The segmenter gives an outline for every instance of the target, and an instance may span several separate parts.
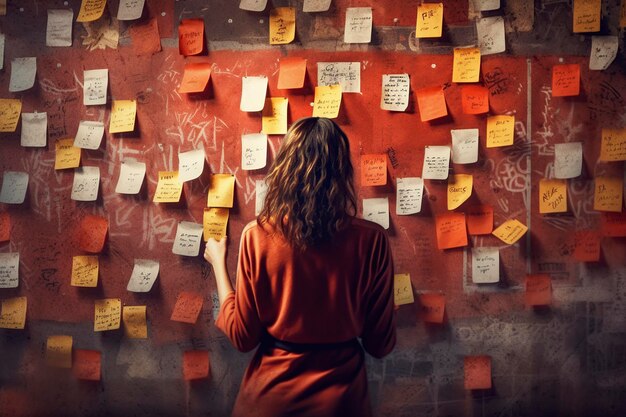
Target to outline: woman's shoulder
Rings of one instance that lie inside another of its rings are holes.
[[[384,228],[378,224],[371,221],[367,220],[361,218],[353,217],[350,222],[349,227],[356,231],[364,233],[384,234],[386,233]]]

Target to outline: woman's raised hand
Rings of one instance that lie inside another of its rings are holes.
[[[214,266],[222,264],[225,264],[227,243],[227,237],[225,236],[218,241],[213,238],[209,238],[206,244],[204,255],[205,260],[210,263]]]

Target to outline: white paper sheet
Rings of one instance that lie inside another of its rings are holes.
[[[396,210],[396,215],[408,215],[418,213],[421,211],[423,195],[423,188],[424,184],[423,179],[416,177],[408,177],[404,178],[397,178]]]
[[[244,77],[242,79],[242,90],[240,106],[240,110],[246,112],[251,112],[262,111],[265,104],[265,100],[267,91],[268,79],[267,77]]]
[[[37,66],[36,57],[24,57],[20,58],[14,58],[11,63],[11,71],[9,87],[9,92],[18,92],[27,90],[33,87],[35,82]]]
[[[476,20],[478,46],[483,56],[486,55],[494,54],[506,51],[504,18],[500,16],[496,16],[492,17],[487,17]]]
[[[452,161],[456,164],[468,164],[477,162],[478,158],[479,130],[477,129],[451,129],[452,143]]]
[[[479,11],[487,11],[496,10],[500,8],[500,0],[472,0],[473,4],[474,11],[478,12]]]
[[[22,147],[45,147],[47,144],[47,112],[41,113],[22,113],[21,118],[22,118],[21,139],[20,143]]]
[[[143,259],[134,259],[134,267],[129,281],[127,287],[127,291],[136,292],[149,292],[153,286],[158,276],[160,266],[159,261]]]
[[[361,75],[360,62],[318,62],[317,67],[317,82],[318,86],[341,85],[342,93],[360,93],[360,81]]]
[[[388,197],[382,198],[375,198],[363,199],[363,218],[370,221],[377,223],[385,229],[389,229],[389,206]]]
[[[146,170],[146,164],[127,157],[123,162],[122,161],[118,182],[115,191],[116,193],[125,194],[137,194],[141,189]]]
[[[348,7],[346,10],[344,34],[344,43],[371,43],[372,23],[372,7]]]
[[[94,150],[99,148],[104,134],[104,123],[96,121],[80,121],[77,133],[76,134],[73,146],[85,149],[92,149]]]
[[[72,33],[73,11],[66,9],[48,9],[48,14],[46,36],[46,46],[59,47],[68,47],[72,45]]]
[[[449,171],[450,151],[450,147],[446,146],[426,146],[425,149],[422,177],[424,179],[438,179],[442,180],[448,178]]]
[[[405,111],[408,106],[410,90],[410,79],[408,74],[383,74],[382,78],[381,109],[392,111]]]
[[[175,254],[185,256],[198,256],[203,233],[203,226],[204,225],[192,222],[183,221],[178,224],[175,240],[171,251]]]
[[[242,170],[252,170],[261,169],[266,166],[267,154],[267,144],[268,142],[267,135],[262,133],[256,133],[252,134],[246,134],[242,135],[242,153],[241,164]]]
[[[203,148],[181,153],[178,154],[179,164],[179,174],[178,179],[180,183],[183,183],[200,177],[203,171],[205,163],[205,152]]]
[[[322,12],[327,11],[330,7],[332,0],[304,0],[303,7],[303,12]]]
[[[71,199],[77,201],[94,201],[97,199],[100,180],[100,172],[99,167],[91,166],[84,166],[75,169],[73,185],[71,193]]]
[[[592,36],[592,42],[589,65],[589,70],[606,70],[614,60],[616,58],[619,46],[618,36]]]
[[[239,6],[239,8],[243,10],[260,12],[265,10],[267,2],[267,0],[241,0]]]
[[[84,78],[83,97],[84,105],[99,105],[106,104],[107,100],[108,73],[108,69],[98,69],[94,70],[84,70]]]
[[[496,247],[476,247],[472,249],[472,281],[475,283],[494,283],[499,281],[499,249]]]
[[[267,193],[268,188],[265,180],[257,180],[255,183],[255,216],[258,216],[262,210],[264,205],[265,197]]]
[[[19,261],[20,257],[19,252],[11,252],[7,253],[0,253],[0,288],[17,288],[19,283]]]
[[[11,204],[21,204],[24,202],[28,186],[29,176],[28,172],[12,171],[5,171],[3,175],[2,187],[0,190],[0,203]]]
[[[582,144],[581,142],[571,142],[565,143],[555,144],[555,178],[562,179],[574,178],[580,176],[582,172],[583,153]]]
[[[138,19],[142,16],[145,0],[120,0],[117,15],[117,20],[134,20]]]

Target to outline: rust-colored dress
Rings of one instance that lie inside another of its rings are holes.
[[[283,416],[353,416],[366,417],[372,414],[368,392],[363,350],[376,357],[382,357],[392,351],[396,338],[393,299],[393,263],[387,236],[381,227],[371,222],[354,218],[349,225],[335,235],[332,242],[320,248],[309,248],[303,252],[294,251],[279,234],[273,233],[267,225],[249,224],[242,233],[239,256],[236,289],[223,303],[216,324],[240,351],[249,351],[256,347],[267,333],[276,339],[293,343],[318,344],[337,343],[360,337],[362,347],[356,344],[335,348],[295,353],[261,343],[245,373],[232,416],[278,417]]]

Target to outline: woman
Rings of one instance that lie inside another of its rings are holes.
[[[295,122],[286,135],[266,180],[268,187],[263,210],[256,221],[246,226],[242,233],[238,262],[236,293],[232,288],[226,267],[226,240],[208,240],[204,256],[213,265],[221,308],[216,324],[239,350],[248,351],[260,344],[244,376],[232,416],[371,416],[363,349],[378,359],[391,352],[396,340],[393,299],[393,265],[388,239],[381,226],[355,217],[356,205],[348,138],[333,121],[323,118],[306,118]]]

